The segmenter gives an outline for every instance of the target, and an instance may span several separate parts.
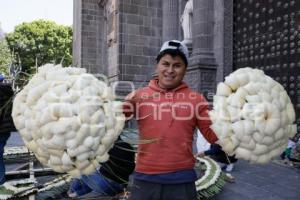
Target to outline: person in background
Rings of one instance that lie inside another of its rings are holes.
[[[7,141],[10,136],[11,132],[16,131],[16,129],[12,120],[11,114],[12,106],[12,102],[14,94],[14,93],[10,84],[8,83],[4,83],[4,76],[0,76],[0,184],[3,184],[5,181],[5,164],[3,159],[4,149],[5,146]]]
[[[211,144],[209,149],[205,151],[199,152],[199,154],[198,155],[203,157],[205,156],[209,156],[219,164],[221,168],[227,172],[231,172],[232,171],[234,167],[234,163],[238,162],[236,161],[238,160],[234,157],[236,156],[229,156],[223,151],[221,146],[218,144]]]
[[[293,166],[298,167],[299,169],[300,165],[300,138],[297,137],[293,138],[293,141],[298,141],[296,142],[295,143],[291,149],[290,153],[288,157],[289,161],[291,161]]]
[[[282,160],[288,159],[289,160],[290,160],[291,150],[295,147],[296,143],[292,138],[289,138],[287,146],[284,152],[282,152],[282,154],[280,156]]]
[[[71,183],[69,188],[68,195],[70,198],[81,197],[94,197],[92,196],[100,197],[98,196],[112,197],[118,194],[123,192],[127,185],[128,184],[129,176],[133,171],[135,166],[134,160],[135,158],[135,153],[131,145],[125,142],[119,137],[112,149],[109,152],[109,159],[106,163],[101,163],[100,169],[93,173],[89,175],[82,175],[80,179],[73,179]]]
[[[195,158],[193,154],[193,142],[195,129],[199,128],[205,139],[211,143],[215,143],[218,139],[216,135],[210,127],[211,123],[208,113],[208,103],[203,95],[191,90],[183,80],[185,74],[187,70],[189,53],[185,44],[177,40],[171,40],[165,42],[162,46],[155,61],[157,61],[156,70],[158,76],[150,82],[148,86],[132,92],[125,98],[124,107],[124,113],[128,119],[133,117],[137,120],[140,140],[145,142],[141,142],[138,146],[137,158],[135,171],[132,176],[133,180],[129,198],[131,200],[167,200],[171,199],[182,200],[197,200],[197,195],[195,184],[197,177],[194,167],[195,165]]]

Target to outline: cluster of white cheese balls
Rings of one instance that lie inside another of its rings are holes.
[[[120,134],[123,128],[125,120],[122,110],[122,103],[114,100],[112,89],[104,82],[99,80],[91,74],[87,73],[85,69],[72,67],[63,68],[59,65],[48,64],[38,68],[38,73],[34,75],[27,85],[17,94],[14,100],[12,114],[15,125],[29,150],[33,151],[38,160],[58,172],[67,172],[73,176],[77,177],[83,174],[89,174],[96,170],[100,163],[107,161],[109,157],[108,152]]]
[[[237,158],[245,159],[253,163],[267,163],[273,158],[279,155],[287,146],[288,139],[296,134],[296,124],[293,124],[295,120],[295,112],[290,99],[283,87],[269,76],[265,75],[263,71],[257,69],[247,68],[242,68],[225,77],[225,82],[219,83],[217,87],[217,91],[214,97],[213,108],[210,112],[210,116],[213,123],[211,127],[220,139],[220,143],[223,149],[230,154],[235,154]]]

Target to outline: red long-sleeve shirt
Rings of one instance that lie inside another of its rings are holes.
[[[169,92],[158,87],[157,80],[151,80],[148,86],[137,91],[129,95],[124,106],[124,112],[127,117],[134,116],[138,123],[141,143],[138,147],[138,151],[136,167],[137,172],[148,174],[158,174],[171,172],[188,169],[193,169],[195,162],[192,150],[194,129],[198,127],[205,138],[208,142],[212,143],[216,142],[218,138],[210,127],[211,123],[208,113],[208,103],[202,95],[193,91],[184,83]]]

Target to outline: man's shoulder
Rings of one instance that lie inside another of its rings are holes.
[[[145,87],[139,88],[129,93],[125,98],[125,100],[132,100],[136,99],[135,100],[139,99],[144,96],[147,95],[145,96],[149,96],[149,95],[151,92],[152,91],[150,87],[146,86]]]
[[[198,99],[203,99],[204,97],[204,95],[203,94],[196,91],[190,88],[186,88],[186,92],[191,96],[193,96],[197,98]]]
[[[153,91],[149,86],[145,86],[145,87],[140,88],[134,91],[136,94],[136,95],[140,96],[145,94],[153,92]]]

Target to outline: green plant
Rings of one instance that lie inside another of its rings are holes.
[[[17,64],[22,66],[22,71],[30,74],[36,72],[36,66],[40,66],[47,63],[51,63],[56,64],[60,63],[64,66],[69,66],[72,61],[72,31],[71,27],[67,26],[59,25],[51,21],[42,20],[38,20],[28,23],[23,23],[19,25],[15,28],[14,32],[7,34],[5,38]]]

